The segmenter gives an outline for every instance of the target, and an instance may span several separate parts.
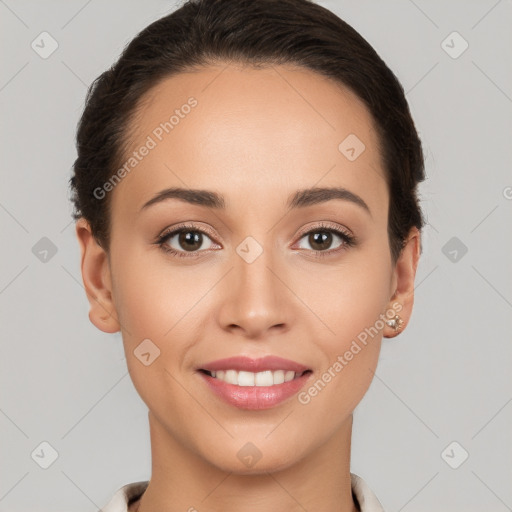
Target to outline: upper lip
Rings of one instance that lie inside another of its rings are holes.
[[[258,359],[254,359],[244,356],[236,356],[210,362],[203,365],[198,369],[210,371],[228,370],[247,371],[256,373],[271,370],[271,371],[278,370],[293,371],[297,373],[302,373],[310,368],[294,361],[274,356],[266,356]]]

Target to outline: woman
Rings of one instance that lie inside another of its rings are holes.
[[[110,333],[121,331],[130,377],[148,409],[152,454],[151,480],[127,484],[116,492],[103,512],[202,511],[383,511],[380,502],[362,478],[350,472],[352,413],[369,387],[377,365],[382,337],[391,338],[403,331],[412,313],[415,272],[421,251],[420,234],[424,223],[417,197],[417,185],[425,178],[422,148],[400,83],[370,45],[352,28],[325,8],[305,0],[203,0],[186,2],[177,11],[154,22],[133,39],[114,66],[99,77],[91,87],[77,133],[78,156],[71,181],[83,279],[90,305],[89,319],[98,329]]]

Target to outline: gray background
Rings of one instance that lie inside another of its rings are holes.
[[[386,511],[512,511],[512,449],[511,316],[512,150],[512,2],[504,0],[444,1],[409,0],[363,1],[334,0],[321,2],[357,29],[375,48],[402,82],[425,149],[428,180],[420,188],[422,204],[429,223],[423,234],[424,250],[418,270],[414,312],[408,330],[393,340],[384,339],[381,357],[372,386],[354,413],[352,471],[364,478],[380,499]],[[0,0],[2,47],[0,87],[2,157],[0,199],[1,246],[0,289],[0,317],[2,337],[0,419],[1,438],[0,511],[97,511],[120,485],[150,477],[150,450],[146,408],[128,377],[120,335],[103,334],[88,321],[88,306],[79,269],[79,249],[70,215],[67,182],[75,155],[74,134],[89,83],[116,60],[123,46],[143,27],[176,7],[167,1],[56,1]],[[45,30],[59,43],[56,51],[44,60],[30,45]],[[51,448],[40,443],[47,441],[59,456],[46,470],[40,466],[51,463]],[[449,35],[456,30],[470,46],[456,58],[464,40]],[[464,449],[470,455],[462,464]]]

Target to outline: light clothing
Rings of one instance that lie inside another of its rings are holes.
[[[99,512],[128,512],[128,506],[133,502],[138,500],[148,486],[149,481],[138,482],[127,484],[117,490],[106,506],[102,508]],[[384,512],[382,506],[374,493],[362,478],[351,472],[351,486],[354,498],[359,506],[360,512]]]

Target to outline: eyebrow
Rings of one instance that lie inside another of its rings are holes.
[[[371,215],[370,209],[364,200],[356,194],[342,187],[315,187],[311,188],[298,190],[294,193],[290,195],[286,204],[288,208],[292,209],[303,208],[319,204],[336,199],[352,202],[366,211]],[[177,199],[188,203],[215,209],[224,210],[226,206],[224,197],[216,192],[198,189],[190,189],[174,187],[162,190],[144,204],[140,210],[143,210],[153,205],[169,199]]]

